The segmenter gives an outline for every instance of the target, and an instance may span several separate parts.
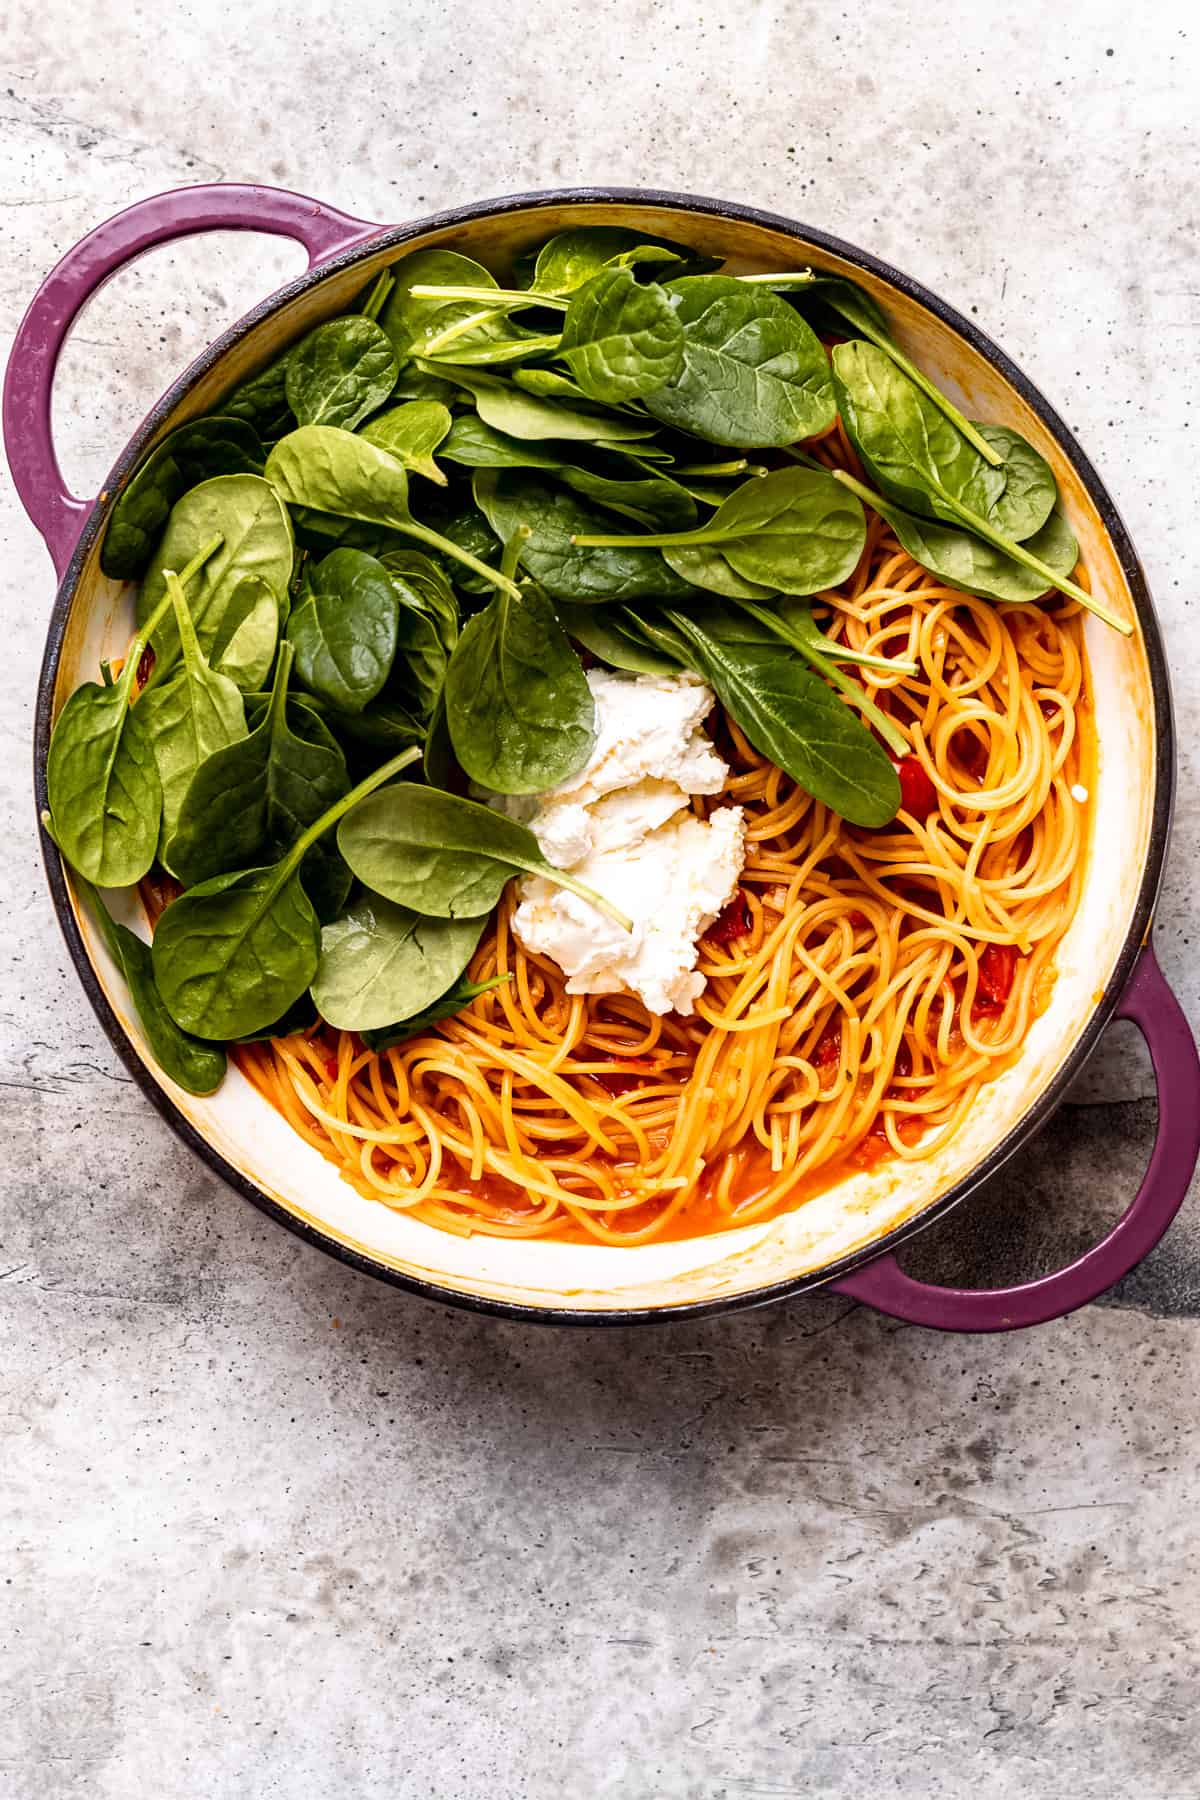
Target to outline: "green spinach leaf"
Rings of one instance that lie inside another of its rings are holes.
[[[473,481],[476,500],[496,535],[504,542],[523,524],[529,525],[532,534],[522,555],[523,566],[554,600],[589,602],[634,599],[685,599],[693,590],[669,568],[655,548],[643,548],[641,539],[632,540],[628,548],[585,550],[576,547],[576,537],[605,530],[613,521],[572,494],[531,475],[480,470]]]
[[[357,549],[336,549],[310,570],[307,599],[292,613],[286,633],[295,650],[295,672],[302,685],[343,713],[359,713],[381,692],[391,670],[397,650],[399,603],[392,577],[379,560]]]
[[[917,516],[851,478],[843,477],[844,483],[887,522],[903,548],[923,567],[956,590],[1000,602],[1034,602],[1046,592],[1052,584],[1042,575],[965,530]],[[1070,576],[1079,558],[1078,543],[1062,512],[1056,508],[1040,531],[1024,542],[1029,553],[1056,575]]]
[[[336,426],[352,430],[386,403],[398,379],[399,365],[388,337],[377,323],[360,315],[330,320],[311,331],[289,354],[285,386],[288,403],[299,424]]]
[[[102,571],[113,579],[130,579],[140,574],[150,561],[159,536],[176,501],[187,490],[212,477],[228,474],[252,473],[261,475],[266,453],[251,423],[218,414],[197,419],[175,429],[150,453],[118,494],[107,524],[101,552]]]
[[[613,406],[646,396],[665,385],[679,370],[683,357],[684,331],[666,291],[657,284],[641,285],[629,268],[605,268],[574,294],[565,313],[558,353],[585,394],[596,401]]]
[[[424,285],[498,289],[495,280],[482,265],[455,252],[437,248],[414,252],[392,267],[397,280],[380,316],[380,323],[401,359],[423,356],[453,343],[460,351],[474,345],[512,340],[513,330],[506,316],[477,301],[448,301],[415,297],[411,289]]]
[[[211,668],[201,649],[180,581],[170,569],[165,573],[183,653],[179,672],[169,680],[147,691],[138,704],[138,718],[148,737],[162,789],[162,811],[159,843],[163,846],[174,833],[185,794],[197,769],[211,754],[246,737],[245,709],[241,692],[232,680]]]
[[[619,226],[583,226],[561,231],[541,246],[534,255],[518,260],[518,275],[541,294],[564,296],[575,292],[609,265],[631,266],[638,263],[679,265],[680,274],[719,267],[720,259],[704,256],[689,248],[669,240],[646,237],[632,229]]]
[[[839,406],[845,425],[865,466],[888,496],[910,511],[964,528],[1015,560],[1128,636],[1133,627],[1065,575],[1057,573],[1022,542],[1008,536],[977,508],[994,481],[1005,481],[1004,470],[991,470],[899,368],[872,344],[853,341],[836,346],[833,359]]]
[[[329,427],[308,425],[287,436],[272,449],[266,467],[266,477],[284,502],[362,520],[417,539],[466,567],[496,588],[511,587],[506,578],[448,539],[415,521],[409,508],[407,474],[401,461],[356,434]]]
[[[311,988],[320,1015],[335,1029],[360,1031],[384,1029],[425,1009],[446,992],[467,967],[482,934],[483,918],[461,920],[428,918],[375,895],[363,894],[342,917],[322,931],[320,961]]]
[[[270,703],[247,737],[210,756],[196,771],[183,799],[177,829],[163,850],[164,864],[187,887],[246,865],[256,856],[275,857],[291,847],[314,821],[350,789],[344,756],[323,730],[302,737],[294,727],[299,714],[289,715],[286,697],[294,647],[286,641],[281,647]],[[339,908],[345,896],[345,882],[328,871],[329,848],[320,845],[307,875],[318,879],[323,899],[333,899],[340,884]]]
[[[860,503],[827,472],[806,468],[785,468],[741,484],[704,524],[689,532],[628,537],[576,531],[571,540],[576,546],[626,548],[715,546],[737,575],[772,589],[807,595],[836,585],[853,573],[865,544],[865,518]]]
[[[580,605],[559,600],[555,605],[559,621],[568,636],[609,667],[630,673],[656,675],[677,673],[681,665],[677,659],[654,648],[633,628],[623,609],[618,607]]]
[[[111,916],[94,885],[76,871],[73,882],[95,919],[106,946],[124,980],[150,1050],[163,1073],[186,1091],[198,1095],[209,1095],[220,1086],[228,1066],[225,1051],[182,1030],[167,1011],[154,980],[151,946],[131,929]],[[42,823],[53,837],[48,813]]]
[[[461,975],[441,997],[410,1017],[384,1028],[364,1031],[360,1034],[369,1050],[379,1053],[409,1040],[436,1024],[461,1013],[474,999],[498,987],[508,985],[513,978],[510,972],[476,983]]]
[[[175,505],[141,586],[136,615],[143,624],[166,596],[165,570],[182,568],[202,545],[220,536],[220,549],[205,563],[201,577],[189,594],[189,604],[200,645],[214,667],[233,678],[245,692],[261,687],[273,660],[279,613],[284,609],[293,568],[294,540],[286,510],[269,483],[255,474],[220,476],[188,491]],[[162,680],[180,658],[180,643],[174,620],[168,610],[151,639],[155,655],[154,682]],[[273,625],[262,598],[266,590],[277,608]],[[231,635],[228,614],[240,622]]]
[[[476,918],[492,911],[507,881],[517,872],[533,873],[582,897],[631,931],[631,921],[569,873],[552,867],[543,857],[534,833],[484,806],[431,788],[400,783],[374,794],[354,807],[339,825],[338,845],[347,863],[367,888],[416,912],[441,918]]]
[[[165,593],[130,647],[119,679],[112,685],[84,683],[69,696],[54,727],[47,758],[46,781],[55,842],[75,870],[101,887],[125,887],[139,881],[152,864],[158,843],[162,810],[162,789],[149,737],[133,703],[141,660],[151,638],[173,601]],[[204,544],[179,577],[186,587],[220,548],[219,537]]]
[[[780,447],[824,431],[833,422],[835,407],[828,360],[819,340],[802,318],[779,297],[721,275],[683,277],[666,284],[684,333],[681,368],[665,386],[644,398],[646,407],[655,418],[710,442],[742,448]]]
[[[300,879],[300,868],[307,855],[355,804],[410,765],[419,754],[414,748],[391,760],[315,820],[281,859],[269,866],[219,875],[179,896],[163,912],[156,928],[152,950],[154,976],[168,1012],[179,1026],[205,1041],[244,1038],[281,1019],[303,994],[316,973],[320,954],[320,925]]]
[[[466,623],[446,674],[445,694],[448,729],[456,758],[471,780],[493,791],[508,794],[540,793],[569,779],[585,766],[595,743],[595,708],[586,676],[548,600],[536,586],[526,584],[518,601],[502,593]]]
[[[480,418],[495,430],[519,439],[536,441],[548,439],[602,443],[634,442],[653,437],[656,428],[652,421],[598,410],[592,412],[558,399],[536,395],[496,376],[449,367],[444,372],[473,397]]]
[[[675,646],[680,658],[709,682],[724,707],[756,748],[823,804],[850,823],[875,828],[894,817],[900,802],[899,782],[892,761],[855,714],[810,668],[772,637],[765,638],[748,620],[742,628],[731,626],[728,613],[716,606],[691,614],[665,609],[666,636],[648,620],[643,623],[654,641]]]
[[[446,486],[446,478],[434,460],[433,454],[451,429],[452,418],[448,407],[438,401],[412,401],[388,410],[362,428],[361,435],[369,442],[383,449],[403,463],[405,467],[441,486]]]

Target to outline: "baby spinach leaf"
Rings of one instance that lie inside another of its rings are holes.
[[[510,983],[513,978],[510,972],[476,983],[461,975],[444,995],[408,1018],[378,1030],[365,1030],[360,1034],[367,1048],[378,1053],[401,1044],[424,1032],[431,1026],[461,1013],[476,997]]]
[[[295,610],[288,623],[287,635],[295,650],[295,670],[300,683],[343,713],[358,713],[382,691],[396,655],[399,604],[391,576],[381,562],[357,549],[337,549],[312,568],[308,577],[308,598]]]
[[[162,790],[149,739],[131,699],[136,664],[131,661],[112,687],[86,682],[70,695],[56,723],[47,758],[47,791],[56,834],[64,855],[76,870],[103,887],[125,886],[140,880],[154,861],[162,809]]]
[[[413,296],[412,288],[424,285],[498,289],[494,277],[480,263],[450,250],[435,248],[414,252],[392,267],[397,281],[379,318],[400,359],[421,356],[453,342],[461,351],[468,346],[511,339],[513,332],[507,317],[476,301],[449,301]]]
[[[160,916],[153,940],[152,966],[165,1006],[178,1025],[200,1038],[220,1041],[245,1036],[272,1022],[298,999],[313,978],[319,962],[320,925],[302,886],[291,857],[273,866],[221,875],[199,884],[173,901]]]
[[[824,431],[834,420],[835,406],[827,356],[808,324],[779,297],[721,275],[683,277],[666,284],[684,333],[681,368],[665,386],[644,398],[653,417],[712,443],[746,448],[781,446]]]
[[[695,587],[727,597],[759,599],[768,597],[778,590],[774,586],[750,580],[736,572],[717,544],[675,546],[663,547],[664,559],[672,569]]]
[[[595,707],[586,676],[548,600],[536,586],[526,584],[518,601],[502,593],[465,624],[446,674],[445,695],[448,729],[457,760],[471,780],[498,793],[536,794],[567,780],[585,766],[595,743]]]
[[[563,296],[574,293],[610,264],[630,266],[637,262],[678,263],[695,273],[719,266],[719,259],[708,257],[669,240],[650,239],[629,228],[618,226],[584,226],[560,232],[540,247],[532,261],[518,259],[518,270],[522,277],[529,276],[529,285],[543,294]]]
[[[151,946],[127,926],[111,917],[95,886],[76,871],[73,875],[75,887],[93,915],[109,952],[128,986],[130,998],[152,1054],[164,1074],[187,1092],[202,1095],[213,1093],[222,1082],[228,1064],[224,1050],[182,1031],[165,1007],[154,980]],[[44,814],[43,824],[53,838],[49,814]]]
[[[909,754],[909,742],[897,725],[857,682],[846,676],[838,666],[839,660],[847,660],[888,672],[899,672],[884,659],[857,655],[823,636],[815,624],[808,601],[802,598],[782,597],[772,606],[749,600],[739,601],[739,607],[772,636],[797,650],[812,669],[833,687],[847,696],[897,759]],[[916,674],[916,664],[908,663],[902,669],[911,674]]]
[[[164,573],[173,606],[182,649],[182,661],[177,675],[146,692],[138,705],[138,717],[148,737],[162,789],[160,844],[165,844],[176,829],[184,796],[197,769],[214,752],[247,737],[242,693],[230,678],[211,669],[199,644],[180,580],[170,569]]]
[[[289,848],[315,820],[350,789],[344,756],[323,731],[314,742],[298,733],[285,703],[294,647],[286,641],[281,647],[270,703],[247,737],[213,754],[200,766],[186,790],[175,833],[164,847],[163,859],[169,870],[188,886],[245,865],[256,856],[272,857]]]
[[[859,335],[879,347],[918,385],[932,402],[990,465],[999,466],[1000,455],[988,441],[983,429],[972,424],[943,392],[906,356],[892,335],[886,316],[870,294],[848,279],[820,271],[806,270],[793,275],[738,277],[744,281],[760,282],[778,292],[787,291],[802,307],[806,298],[814,298],[831,314],[834,330],[844,321]]]
[[[570,637],[611,668],[633,673],[657,675],[678,673],[679,661],[651,647],[630,625],[621,608],[615,607],[581,605],[560,601],[555,604],[559,622]]]
[[[335,1029],[362,1031],[383,1029],[428,1007],[447,991],[467,967],[482,934],[483,918],[460,920],[428,918],[376,895],[363,894],[345,915],[323,929],[319,964],[311,989],[320,1015]]]
[[[677,482],[646,467],[648,478],[624,479],[605,475],[569,462],[563,449],[513,438],[490,427],[476,416],[466,415],[455,421],[441,451],[446,460],[477,468],[544,470],[578,493],[644,524],[659,524],[668,529],[685,527],[695,522],[696,510],[688,491]]]
[[[330,425],[352,430],[387,402],[395,385],[400,367],[388,337],[376,323],[361,315],[334,319],[316,327],[290,351],[286,374],[286,394],[291,410],[301,425]]]
[[[392,579],[398,604],[397,653],[385,697],[401,706],[423,724],[429,720],[441,694],[453,641],[448,646],[436,619],[426,608],[415,589],[399,575]]]
[[[836,586],[853,572],[865,545],[865,517],[857,499],[848,507],[841,498],[847,491],[826,471],[806,468],[785,468],[741,484],[704,524],[690,532],[627,537],[576,531],[571,540],[574,545],[622,548],[716,546],[737,575],[766,587],[803,595]]]
[[[77,887],[92,912],[111,955],[125,981],[148,1046],[164,1075],[188,1092],[199,1095],[211,1094],[221,1085],[228,1064],[225,1051],[182,1030],[167,1011],[154,978],[151,946],[124,924],[112,918],[95,887],[78,873],[73,876]]]
[[[495,429],[517,439],[531,440],[557,439],[603,443],[633,441],[652,438],[656,429],[651,421],[611,413],[593,412],[557,399],[539,397],[498,377],[478,371],[467,372],[456,367],[444,372],[474,398],[480,419]]]
[[[655,548],[641,548],[642,539],[631,540],[629,548],[586,550],[575,547],[576,536],[606,529],[613,521],[574,496],[534,476],[481,470],[474,479],[476,501],[499,537],[506,541],[522,523],[529,525],[532,534],[522,555],[523,566],[553,599],[589,602],[624,599],[685,599],[692,591],[686,582],[669,569]]]
[[[671,380],[682,364],[684,331],[666,291],[656,284],[640,285],[629,268],[607,268],[598,273],[573,295],[564,318],[558,352],[585,393],[596,402],[615,405],[648,395]]]
[[[495,588],[511,586],[504,577],[449,540],[415,521],[409,509],[407,475],[402,462],[356,434],[325,426],[308,426],[291,433],[273,448],[266,464],[266,477],[284,502],[359,519],[417,539],[464,565]]]
[[[249,691],[261,686],[271,666],[276,638],[261,602],[264,587],[273,597],[277,608],[284,606],[293,568],[294,542],[286,510],[269,483],[255,474],[220,476],[191,489],[174,505],[165,531],[142,582],[136,613],[142,624],[166,596],[165,570],[182,568],[202,545],[219,536],[221,544],[188,594],[199,643],[210,660]],[[172,616],[164,616],[151,639],[155,653],[154,682],[162,680],[180,658],[179,635]],[[231,609],[244,625],[257,606],[256,622],[235,651],[226,616]]]
[[[965,528],[1010,557],[1126,635],[1133,627],[1068,577],[1055,571],[1025,545],[997,528],[976,506],[993,490],[992,482],[1005,480],[1004,470],[991,470],[899,368],[872,344],[853,341],[836,346],[833,358],[839,410],[864,465],[888,495],[909,511]]]
[[[535,874],[578,895],[631,931],[632,923],[608,902],[571,876],[547,863],[532,832],[484,806],[429,788],[401,783],[375,793],[354,807],[339,826],[338,845],[345,859],[367,888],[419,913],[441,918],[476,918],[491,911],[509,878],[516,872]]]
[[[891,760],[850,708],[797,657],[787,655],[777,642],[741,642],[726,640],[705,627],[705,619],[667,609],[663,616],[688,650],[690,665],[710,683],[721,702],[757,750],[789,774],[811,795],[850,823],[875,828],[894,817],[900,803],[899,782]]]
[[[533,468],[555,471],[563,465],[564,452],[551,445],[547,448],[535,441],[515,438],[493,428],[472,412],[455,418],[440,450],[445,460],[475,468]]]
[[[621,479],[598,474],[589,469],[564,465],[552,472],[552,477],[583,497],[637,522],[664,530],[685,529],[695,524],[697,509],[689,491],[666,475],[651,474],[646,479]]]
[[[147,565],[172,507],[184,492],[211,477],[228,474],[261,473],[266,453],[251,423],[217,414],[191,421],[168,434],[135,471],[117,497],[108,521],[101,552],[101,566],[104,573],[115,580],[137,577]]]
[[[55,842],[75,870],[102,887],[128,886],[139,880],[151,866],[157,848],[162,810],[162,789],[148,734],[132,702],[143,652],[173,601],[165,593],[128,650],[120,678],[111,685],[86,682],[69,697],[54,727],[47,758],[46,781]],[[202,546],[179,578],[186,586],[221,546],[215,537]]]
[[[157,924],[152,949],[154,975],[166,1008],[178,1025],[204,1040],[243,1038],[277,1021],[300,999],[316,973],[321,948],[318,917],[303,888],[299,871],[308,853],[351,807],[412,763],[419,753],[413,749],[387,763],[318,817],[278,861],[269,866],[219,875],[183,893],[165,909]]]
[[[537,367],[517,367],[512,370],[511,379],[516,386],[537,397],[566,401],[571,404],[580,403],[587,407],[587,397],[576,381],[556,370]]]
[[[286,396],[286,380],[289,351],[254,376],[247,379],[233,389],[221,403],[220,412],[222,416],[245,421],[253,427],[264,445],[272,442],[292,427],[294,422]]]
[[[409,469],[442,486],[446,485],[446,478],[433,459],[433,454],[450,430],[452,421],[449,409],[438,401],[414,401],[389,409],[363,427],[361,433],[364,438],[400,460]]]
[[[906,512],[902,507],[849,478],[844,483],[887,522],[903,548],[923,567],[954,589],[1001,602],[1031,602],[1040,598],[1052,584],[1043,576],[965,530]],[[1040,531],[1025,541],[1028,552],[1057,575],[1069,575],[1078,561],[1078,543],[1061,511],[1056,508]]]
[[[459,611],[454,591],[442,568],[430,557],[421,552],[401,548],[385,550],[380,559],[385,569],[412,602],[429,616],[447,653],[452,652],[458,637]]]

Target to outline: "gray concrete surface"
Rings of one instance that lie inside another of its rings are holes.
[[[0,766],[6,930],[0,940],[0,1792],[4,1800],[309,1800],[860,1796],[1161,1800],[1200,1794],[1196,1383],[1200,1350],[1200,1240],[1194,1203],[1159,1252],[1106,1304],[1038,1333],[993,1341],[941,1340],[825,1298],[670,1332],[544,1334],[430,1309],[349,1274],[271,1226],[189,1159],[125,1077],[67,968],[36,860],[28,782],[30,706],[52,580],[44,552],[4,485]],[[1197,49],[1192,7],[1082,0],[1062,9],[804,0],[456,5],[95,4],[15,0],[0,23],[0,324],[6,342],[44,270],[85,229],[136,197],[191,180],[275,180],[384,221],[485,194],[567,183],[648,183],[749,199],[866,243],[976,314],[1066,412],[1119,498],[1157,588],[1174,662],[1183,747],[1180,820],[1157,940],[1199,1020],[1196,626]],[[196,348],[299,262],[291,247],[222,237],[149,258],[95,301],[65,357],[55,406],[67,469],[90,493],[144,407]],[[1023,1275],[1072,1253],[1119,1210],[1148,1154],[1154,1114],[1145,1062],[1121,1035],[1078,1097],[1013,1171],[911,1255],[942,1278]]]

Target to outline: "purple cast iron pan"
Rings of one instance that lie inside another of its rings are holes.
[[[180,394],[253,324],[297,293],[362,256],[437,228],[465,223],[519,208],[590,202],[671,206],[785,230],[882,277],[945,321],[995,365],[1041,416],[1070,456],[1114,541],[1137,606],[1150,667],[1158,743],[1155,804],[1149,853],[1135,914],[1110,986],[1042,1099],[969,1177],[916,1219],[831,1268],[743,1296],[660,1310],[552,1311],[464,1296],[389,1270],[330,1240],[271,1200],[197,1134],[148,1074],[100,990],[76,926],[57,853],[43,840],[49,883],[65,939],[93,1005],[125,1064],[169,1123],[229,1184],[294,1232],[363,1271],[446,1303],[543,1323],[627,1324],[734,1310],[824,1285],[904,1321],[944,1330],[982,1332],[1029,1326],[1060,1317],[1091,1301],[1128,1273],[1159,1241],[1183,1201],[1200,1149],[1200,1063],[1186,1018],[1154,959],[1148,935],[1167,843],[1174,769],[1173,729],[1165,657],[1143,573],[1116,509],[1073,436],[1023,375],[974,325],[910,279],[853,246],[783,218],[695,196],[639,190],[563,190],[478,203],[397,228],[361,221],[301,195],[269,188],[221,184],[177,190],[138,203],[98,227],[63,257],[36,294],[16,335],[4,383],[3,420],[6,449],[17,493],[46,544],[60,580],[40,682],[35,727],[35,785],[38,808],[44,804],[43,772],[64,626],[84,559],[103,523],[105,506],[70,495],[58,465],[51,436],[51,390],[58,355],[79,310],[107,279],[143,252],[179,237],[207,230],[244,229],[290,236],[307,249],[310,270],[223,335],[165,395],[134,436],[105,486],[115,492]],[[1061,1271],[1002,1291],[947,1289],[916,1282],[901,1270],[893,1250],[986,1180],[1045,1120],[1113,1017],[1134,1020],[1149,1046],[1159,1094],[1159,1129],[1147,1172],[1127,1212],[1100,1243]]]

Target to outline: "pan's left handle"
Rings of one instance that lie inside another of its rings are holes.
[[[208,184],[175,190],[140,201],[98,226],[65,254],[36,293],[16,333],[6,372],[3,400],[4,445],[19,498],[46,544],[60,579],[64,573],[93,502],[71,495],[60,469],[52,438],[51,399],[55,369],[63,344],[82,306],[116,272],[147,250],[177,238],[209,230],[246,230],[290,236],[308,251],[310,266],[379,232],[380,226],[348,215],[304,195],[280,189],[239,184]]]

